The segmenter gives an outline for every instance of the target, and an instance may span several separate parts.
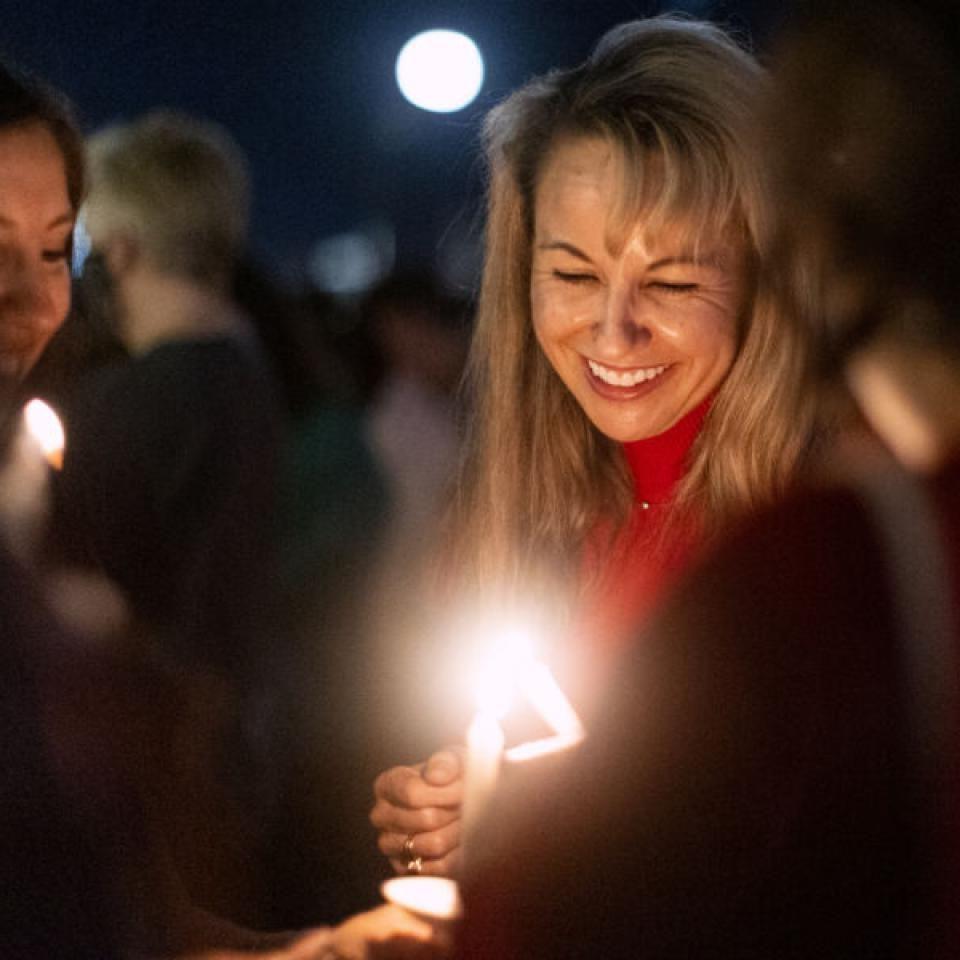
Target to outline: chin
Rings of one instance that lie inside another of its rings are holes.
[[[645,439],[664,431],[657,429],[623,425],[616,425],[591,419],[594,427],[604,436],[611,441],[622,444]]]

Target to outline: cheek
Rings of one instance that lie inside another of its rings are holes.
[[[534,330],[541,347],[548,352],[559,347],[569,338],[577,334],[580,330],[589,325],[591,310],[582,297],[573,296],[569,292],[562,294],[558,291],[533,289],[531,296],[531,312]]]
[[[662,334],[671,341],[677,352],[704,367],[716,367],[724,373],[729,369],[737,352],[738,324],[735,316],[724,311],[708,310],[679,311],[660,327]]]
[[[72,285],[71,274],[69,270],[65,270],[62,276],[57,277],[51,284],[49,292],[51,307],[47,323],[55,333],[65,321],[71,305]]]
[[[549,356],[551,344],[556,340],[561,325],[556,312],[556,304],[553,298],[534,287],[531,291],[531,315],[534,333],[541,348]]]

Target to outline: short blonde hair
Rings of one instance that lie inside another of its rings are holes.
[[[600,519],[625,520],[633,500],[632,485],[620,446],[596,431],[536,344],[531,315],[530,286],[534,208],[538,178],[553,145],[562,137],[603,137],[622,159],[625,175],[621,208],[612,212],[613,224],[642,218],[654,228],[667,220],[690,224],[695,232],[733,226],[745,235],[753,283],[741,325],[738,355],[713,403],[673,507],[698,518],[708,535],[736,514],[774,496],[789,479],[805,447],[813,415],[804,398],[805,352],[794,328],[781,325],[776,299],[763,269],[770,247],[768,190],[751,146],[755,109],[766,86],[765,73],[751,55],[713,24],[674,17],[660,17],[624,24],[605,35],[585,64],[534,80],[491,111],[484,130],[490,174],[484,272],[468,374],[472,414],[465,464],[451,527],[451,547],[462,572],[475,585],[525,582],[546,568],[570,571],[585,537]]]
[[[102,231],[129,230],[160,269],[209,286],[224,286],[231,281],[235,265],[246,244],[249,209],[249,180],[245,160],[232,138],[220,126],[171,111],[155,111],[132,123],[110,127],[93,136],[88,143],[90,186],[86,209],[92,228],[97,223]]]

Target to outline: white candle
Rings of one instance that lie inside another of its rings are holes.
[[[494,712],[481,708],[475,716],[468,729],[466,737],[466,765],[464,777],[463,821],[465,834],[473,830],[480,819],[494,792],[498,778],[505,738],[497,716]]]
[[[49,506],[49,468],[61,464],[64,444],[63,430],[58,417],[50,407],[42,401],[34,398],[24,407],[18,428],[7,452],[6,461],[0,464],[0,532],[5,538],[11,550],[25,562],[31,562],[46,520]]]

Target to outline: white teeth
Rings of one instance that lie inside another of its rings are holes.
[[[601,365],[593,360],[588,360],[588,364],[592,372],[597,378],[610,385],[622,387],[631,387],[652,379],[660,375],[667,369],[667,365],[637,369],[627,372],[617,371]]]

